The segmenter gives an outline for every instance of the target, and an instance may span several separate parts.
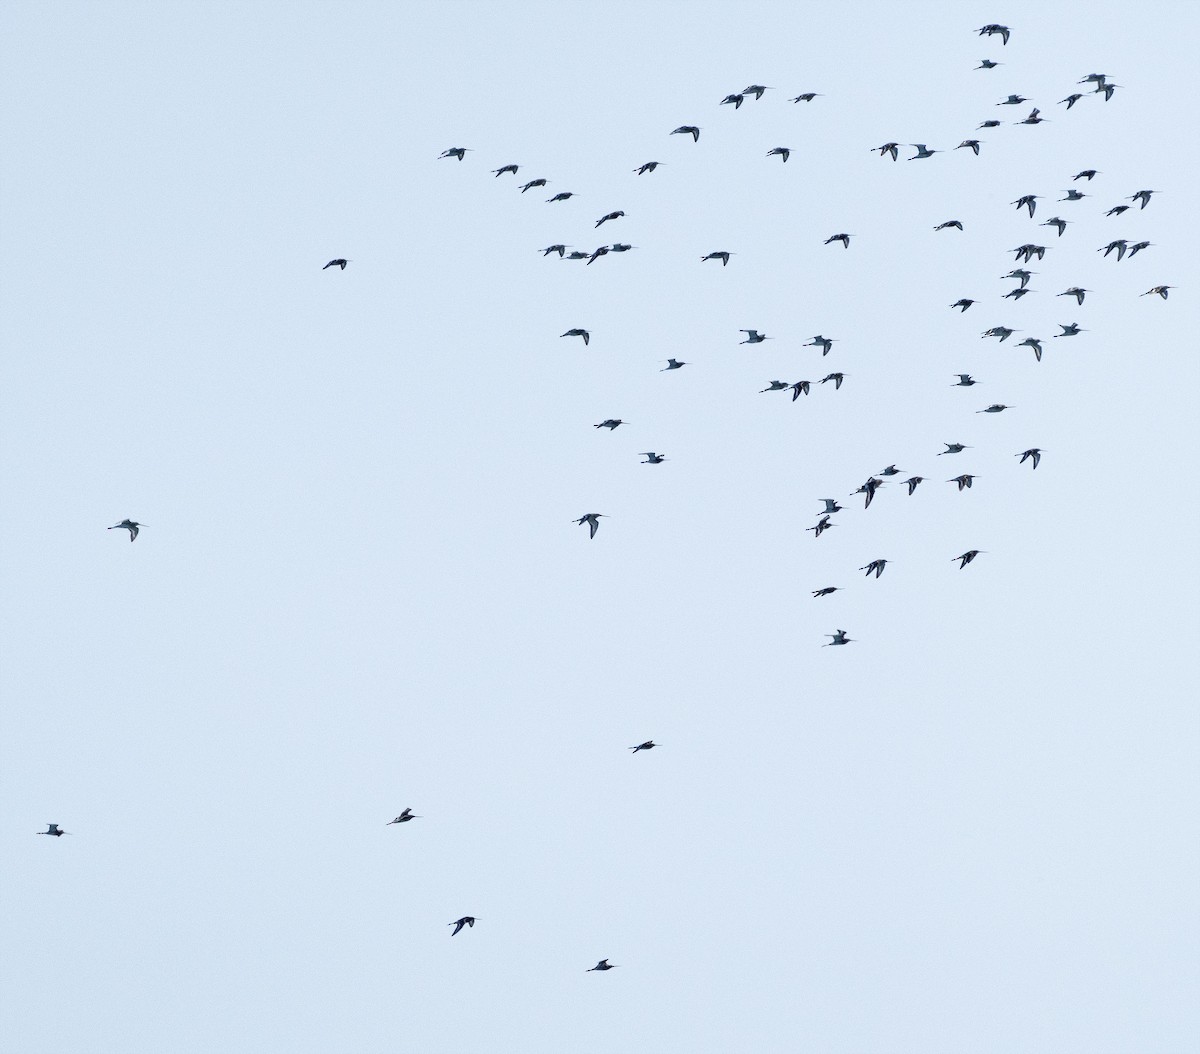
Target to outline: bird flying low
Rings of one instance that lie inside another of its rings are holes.
[[[130,533],[130,542],[132,543],[138,535],[140,526],[146,526],[128,518],[109,528],[109,530],[118,529],[127,529]]]

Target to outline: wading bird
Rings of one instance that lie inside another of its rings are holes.
[[[471,148],[449,148],[439,155],[439,159],[454,157],[461,161],[464,159],[465,155]]]
[[[770,381],[768,387],[760,391],[760,394],[767,392],[786,390],[790,387],[790,383],[777,380]]]
[[[634,172],[639,175],[654,172],[659,165],[663,163],[656,161],[650,161],[639,166]]]
[[[664,361],[666,361],[668,365],[662,370],[659,372],[665,372],[681,368],[688,363],[685,361],[679,361],[673,358]]]
[[[726,251],[719,251],[717,252],[712,252],[701,258],[702,262],[710,260],[721,260],[723,266],[727,266],[729,259],[734,253]]]
[[[455,926],[451,936],[457,935],[465,926],[473,928],[477,918],[470,916],[465,916],[447,925]]]
[[[989,24],[979,29],[978,33],[982,36],[1000,35],[1002,39],[1002,44],[1007,45],[1010,35],[1010,31],[1009,27],[998,24]]]
[[[1030,448],[1017,455],[1020,459],[1019,464],[1023,464],[1028,459],[1032,459],[1032,467],[1035,471],[1040,461],[1042,450],[1039,448]]]
[[[985,58],[981,60],[981,64],[973,69],[976,70],[996,68],[1000,63]]]
[[[1096,175],[1100,174],[1097,170],[1090,169],[1086,170],[1082,170],[1073,177],[1074,182],[1083,177],[1090,182]]]
[[[1056,337],[1066,337],[1075,335],[1086,330],[1081,330],[1077,323],[1072,323],[1068,325],[1058,324],[1064,332],[1052,336]]]
[[[976,411],[976,413],[997,413],[1002,412],[1010,407],[1004,404],[992,404],[980,411]]]
[[[684,125],[686,126],[679,126],[669,134],[688,134],[692,135],[694,142],[698,142],[699,136],[701,129],[696,126]]]
[[[616,419],[609,418],[593,426],[596,428],[608,428],[610,432],[618,427],[625,422],[621,419]]]
[[[1129,198],[1134,201],[1140,201],[1140,208],[1143,209],[1148,205],[1152,194],[1157,193],[1157,191],[1151,190],[1140,190]]]
[[[967,387],[972,386],[978,383],[970,374],[962,373],[956,375],[959,379],[954,386],[960,386]]]
[[[1142,294],[1142,296],[1156,294],[1160,296],[1164,300],[1168,299],[1168,291],[1174,287],[1164,285],[1160,285],[1154,287]]]
[[[949,220],[941,223],[934,228],[935,231],[951,228],[956,228],[961,231],[964,229],[961,221],[957,220]]]
[[[739,331],[747,334],[747,339],[739,343],[741,344],[754,344],[759,343],[768,339],[772,339],[754,329],[740,329]]]
[[[817,515],[831,515],[841,511],[843,507],[834,499],[820,499],[824,503],[825,507],[823,511]]]
[[[1073,93],[1059,102],[1059,104],[1066,104],[1068,110],[1073,107],[1074,104],[1084,97],[1082,93]]]
[[[1034,108],[1028,116],[1024,119],[1013,123],[1023,125],[1035,125],[1048,120],[1039,116],[1040,112],[1039,108]]]
[[[959,443],[954,443],[950,444],[942,443],[947,449],[939,453],[939,456],[946,454],[956,454],[961,452],[966,449],[971,449],[969,447]]]
[[[816,97],[820,97],[820,93],[812,92],[805,92],[789,100],[793,103],[805,102],[806,103],[813,101]]]
[[[1034,351],[1036,360],[1039,362],[1041,361],[1043,349],[1041,340],[1037,338],[1026,338],[1016,346],[1030,346]]]
[[[572,337],[577,336],[582,338],[586,347],[590,342],[590,332],[585,329],[579,328],[573,328],[560,335],[560,339],[563,337]]]
[[[830,522],[830,517],[826,515],[820,518],[816,525],[805,530],[814,532],[814,537],[818,539],[824,531],[835,525]]]
[[[822,348],[822,357],[824,357],[830,352],[832,345],[835,341],[831,338],[826,338],[822,335],[819,334],[803,346],[816,346]]]
[[[1010,336],[1017,331],[1008,327],[1002,326],[996,326],[988,329],[982,334],[982,338],[994,337],[998,337],[1001,344]]]
[[[899,142],[889,142],[877,147],[871,149],[879,151],[880,157],[890,154],[895,162],[898,158]]]
[[[1053,217],[1039,225],[1051,226],[1055,227],[1060,238],[1069,222],[1058,217]]]
[[[630,748],[629,748],[634,754],[640,751],[653,749],[657,744],[652,740],[648,740]]]
[[[323,266],[322,270],[335,266],[344,271],[348,263],[353,261],[342,258],[331,259],[326,265]]]
[[[1008,278],[1014,278],[1020,281],[1022,289],[1026,287],[1034,273],[1026,269],[1014,269],[1003,276],[999,276],[1003,279]]]
[[[411,813],[411,808],[405,808],[400,815],[395,818],[386,825],[402,824],[421,817]]]
[[[666,460],[666,457],[655,452],[640,452],[638,456],[644,456],[647,460],[640,464],[659,464]]]
[[[560,259],[564,257],[568,246],[564,244],[555,244],[545,248],[542,255],[547,256],[556,251],[560,257]]]
[[[548,180],[542,178],[538,178],[530,181],[522,185],[520,189],[522,194],[531,189],[543,187],[548,184]]]
[[[977,157],[980,152],[980,148],[981,144],[979,140],[973,139],[969,139],[961,142],[955,149],[970,148]]]
[[[971,488],[975,476],[971,474],[962,474],[947,481],[957,483],[959,493],[965,488]]]
[[[744,95],[740,94],[729,94],[721,101],[720,105],[733,104],[737,110],[744,101]]]
[[[810,391],[811,382],[806,380],[798,381],[789,386],[793,391],[792,400],[794,403],[800,394],[809,395]]]
[[[852,235],[845,233],[838,233],[827,238],[823,243],[827,245],[840,240],[845,248],[848,249],[850,239]]]
[[[1057,295],[1060,296],[1075,296],[1078,305],[1082,305],[1084,301],[1086,293],[1091,291],[1080,287],[1071,287]]]
[[[823,384],[829,381],[833,381],[835,384],[835,390],[839,390],[846,375],[841,372],[834,372],[825,376],[819,383]]]
[[[1128,247],[1128,241],[1125,239],[1119,239],[1109,242],[1107,246],[1097,250],[1103,253],[1105,259],[1114,249],[1117,253],[1118,262],[1122,259]]]
[[[625,216],[624,211],[612,211],[601,217],[595,224],[595,228],[597,228],[604,223]]]
[[[950,305],[951,308],[960,308],[961,312],[965,312],[970,306],[976,302],[976,301],[972,299],[963,298]]]
[[[575,192],[560,192],[545,201],[549,203],[568,200],[575,195]]]
[[[1058,201],[1063,202],[1079,201],[1088,196],[1088,195],[1074,188],[1072,188],[1065,191],[1066,196]]]
[[[827,596],[837,591],[840,587],[825,587],[812,592],[813,598],[817,598]]]
[[[584,972],[605,971],[618,967],[616,964],[610,964],[607,959],[601,959],[595,967],[590,968]]]
[[[131,520],[127,518],[118,524],[108,528],[109,530],[116,529],[127,529],[130,533],[130,539],[131,543],[135,540],[138,535],[140,527],[146,525]]]
[[[1125,211],[1129,210],[1131,206],[1119,205],[1112,208],[1106,212],[1105,216],[1119,216]]]
[[[846,637],[846,630],[838,629],[835,634],[825,634],[833,639],[823,646],[831,646],[844,645],[850,643],[853,639]]]
[[[501,175],[507,173],[517,174],[519,166],[515,164],[509,164],[496,170],[492,170],[497,178]]]
[[[52,823],[48,823],[48,829],[45,831],[34,832],[39,835],[46,835],[56,837],[60,837],[66,834],[70,834],[70,832],[66,832],[61,829],[58,824]]]
[[[767,90],[771,90],[770,86],[765,86],[758,84],[752,84],[742,89],[741,95],[745,95],[754,94],[756,101],[761,99],[763,93]]]
[[[579,525],[587,524],[589,527],[589,538],[594,538],[599,526],[598,519],[606,514],[589,513],[582,515],[579,519],[571,521]]]
[[[944,151],[927,148],[925,144],[921,143],[908,144],[919,152],[908,160],[910,160],[930,158],[933,154]]]
[[[1029,215],[1032,219],[1036,206],[1036,201],[1040,195],[1032,194],[1027,194],[1022,196],[1015,201],[1010,203],[1016,206],[1018,211],[1023,207],[1027,207]]]
[[[767,157],[779,155],[785,164],[790,156],[791,148],[777,147],[768,151],[766,155]]]
[[[988,129],[1000,127],[1002,123],[1000,120],[992,119],[983,121],[976,129]]]
[[[973,561],[975,557],[979,555],[983,551],[975,550],[970,550],[959,556],[951,559],[960,561],[960,570]]]
[[[926,478],[918,476],[914,476],[902,482],[902,485],[908,486],[907,495],[912,496],[916,488]]]
[[[864,567],[858,569],[865,571],[868,578],[873,572],[878,580],[889,561],[886,559],[875,559]]]
[[[1130,246],[1128,252],[1131,258],[1144,249],[1154,244],[1147,241],[1141,241]]]

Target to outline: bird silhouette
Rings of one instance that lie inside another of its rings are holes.
[[[979,156],[981,143],[976,139],[969,139],[961,142],[955,149],[970,148],[973,152],[975,156]]]
[[[517,174],[519,166],[515,164],[508,164],[496,170],[492,170],[497,178],[501,175],[507,173]]]
[[[451,936],[457,935],[465,926],[473,928],[477,918],[470,916],[465,916],[447,925],[455,926]]]
[[[70,833],[62,830],[57,823],[48,823],[46,831],[34,832],[39,835],[46,835],[56,837],[60,837]]]
[[[845,233],[839,233],[831,236],[823,242],[827,245],[840,240],[845,248],[848,249],[849,245],[849,241],[852,235]]]
[[[692,135],[694,142],[698,142],[701,129],[697,126],[686,125],[678,127],[670,133],[671,135],[680,134],[688,134]]]
[[[145,525],[127,518],[115,525],[109,528],[109,530],[118,529],[127,529],[130,533],[130,542],[132,543],[137,537],[139,532],[139,528]]]
[[[522,194],[531,189],[539,188],[548,185],[548,180],[542,178],[538,178],[530,181],[522,185],[520,188]]]
[[[1036,470],[1040,461],[1042,452],[1040,448],[1030,448],[1017,455],[1020,459],[1019,464],[1023,464],[1027,459],[1032,460],[1032,468]]]
[[[597,228],[604,223],[625,216],[624,211],[613,211],[604,215],[596,222],[595,227]]]
[[[594,538],[599,528],[598,519],[606,514],[589,513],[583,515],[578,520],[571,521],[579,525],[587,524],[589,527],[589,538]]]
[[[877,579],[881,576],[889,561],[886,559],[874,559],[870,563],[864,567],[858,569],[865,571],[868,578],[873,572]]]
[[[353,261],[342,258],[336,258],[329,261],[322,269],[323,270],[336,266],[344,271],[348,263]]]
[[[659,464],[666,460],[666,457],[655,452],[641,452],[638,456],[643,456],[648,459],[640,464]]]
[[[881,157],[890,154],[894,162],[898,159],[899,142],[889,142],[873,149],[878,151]]]
[[[471,148],[466,148],[456,147],[445,150],[439,157],[439,159],[454,157],[461,161],[464,159],[465,155]]]
[[[635,746],[628,748],[634,753],[641,751],[654,749],[658,745],[652,740],[647,740]]]
[[[663,163],[656,161],[651,161],[643,164],[634,170],[635,174],[641,175],[654,172],[659,165]]]
[[[853,639],[846,637],[846,630],[838,629],[835,634],[824,634],[832,638],[828,643],[822,646],[834,646],[849,644]]]
[[[609,418],[595,425],[594,428],[608,428],[610,432],[618,427],[625,422],[621,419],[615,419]]]
[[[789,157],[791,152],[790,148],[780,147],[775,147],[768,151],[766,155],[768,157],[777,155],[781,157],[783,162],[786,163]]]
[[[665,372],[678,369],[688,364],[686,361],[679,361],[673,358],[665,360],[668,364],[661,372]]]
[[[728,265],[729,259],[734,253],[726,251],[711,252],[701,258],[701,262],[720,259],[724,267]]]
[[[618,967],[616,964],[610,964],[607,959],[603,959],[598,962],[598,964],[584,972],[605,971]]]
[[[577,336],[582,338],[586,347],[590,344],[590,332],[582,328],[573,328],[560,335],[560,339],[563,337],[572,337]]]
[[[402,824],[421,817],[411,813],[411,808],[405,808],[400,815],[396,817],[386,825]]]
[[[964,488],[971,488],[975,475],[965,473],[946,481],[956,483],[960,493]]]
[[[959,556],[951,559],[960,561],[959,570],[963,569],[968,564],[972,562],[976,556],[980,555],[981,551],[977,550],[969,550]]]

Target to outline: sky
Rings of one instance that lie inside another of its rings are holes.
[[[709,1051],[1175,1053],[1200,1046],[1196,491],[1196,221],[1189,65],[1200,10],[1177,2],[1142,18],[1125,3],[889,4],[9,3],[1,13],[4,379],[1,460],[9,509],[2,670],[0,1032],[21,1053]],[[891,463],[926,480],[912,496],[888,481],[865,512],[855,488]],[[1004,299],[1018,244],[1047,245],[1023,300]],[[558,242],[586,251],[619,240],[636,248],[584,264],[539,251]],[[1112,99],[1060,104],[1093,71],[1120,84]],[[1117,237],[1153,245],[1121,263],[1096,251]],[[818,540],[808,530],[828,496],[847,506]],[[771,89],[735,110],[719,100],[753,82]],[[760,392],[774,380],[814,382],[810,396]],[[991,21],[1013,28],[1009,45],[976,32]],[[603,512],[595,539],[572,519]],[[116,522],[146,523],[134,545]],[[1011,203],[1040,194],[1034,218]],[[941,151],[913,163],[910,142]],[[901,142],[898,163],[871,148]],[[70,838],[34,837],[52,821]]]

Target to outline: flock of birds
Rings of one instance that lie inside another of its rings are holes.
[[[911,498],[927,477],[915,474],[899,480],[904,471],[891,464],[869,476],[850,496],[864,495],[864,509],[870,507],[879,489],[895,482]],[[585,260],[589,266],[605,255],[626,253],[636,246],[616,241],[585,252],[560,242],[538,250],[545,256],[557,255],[560,260]],[[1136,256],[1153,243],[1120,237],[1096,249],[1106,258],[1114,254],[1117,262]],[[831,518],[844,510],[835,498],[824,498],[814,526],[807,528],[817,538],[837,524]],[[791,402],[810,395],[813,380],[770,380],[760,393],[791,391]],[[1106,217],[1121,217],[1136,204],[1143,211],[1157,191],[1142,188],[1107,210]],[[718,104],[739,109],[750,97],[759,102],[772,87],[753,84],[725,96]],[[1019,267],[1000,277],[1020,282],[1001,298],[1018,301],[1033,291],[1028,286],[1035,272]],[[1091,73],[1078,82],[1109,102],[1118,86],[1106,74]],[[1044,260],[1049,247],[1029,241],[1013,250],[1019,263]],[[1029,192],[1009,203],[1034,219],[1043,196]],[[589,538],[595,538],[606,513],[586,512],[571,522],[588,528]],[[998,37],[1007,46],[1012,32],[1004,25],[988,24],[977,31],[984,38]],[[1013,455],[1036,471],[1044,451],[1033,445]],[[858,568],[867,577],[880,578],[890,561],[880,556]],[[960,492],[971,489],[978,475],[964,471],[945,480]],[[820,348],[822,359],[830,354],[837,340],[819,333],[803,346]],[[1067,227],[1077,221],[1055,215],[1039,223],[1063,237]],[[999,324],[983,331],[982,336],[1004,342],[1018,330]],[[685,123],[668,133],[699,142],[702,127]],[[721,248],[701,256],[701,262],[719,261],[724,269],[736,254]],[[972,548],[951,558],[961,571],[986,551]],[[900,142],[887,142],[871,149],[886,159],[899,160]],[[1016,345],[1031,348],[1038,363],[1042,360],[1045,338],[1029,336]],[[1082,306],[1090,290],[1072,285],[1058,294]],[[829,373],[815,382],[839,391],[847,375],[839,371]],[[128,518],[108,529],[128,531],[132,544],[144,525]],[[944,443],[937,455],[955,457],[973,448],[960,442]],[[927,160],[944,151],[917,142],[912,160]],[[572,327],[560,337],[580,339],[587,348],[593,335],[587,328]],[[822,647],[843,646],[855,640],[839,627]],[[450,923],[453,936],[475,925],[476,916],[465,915]],[[1075,322],[1062,324],[1053,338],[1067,338],[1086,332]],[[749,327],[741,344],[756,345],[774,337]],[[837,232],[825,239],[824,245],[839,244],[848,251],[854,234]],[[623,210],[612,210],[597,218],[593,230],[626,217]],[[1077,203],[1092,196],[1074,187],[1055,203]],[[539,177],[519,184],[520,194],[547,187],[550,181]],[[420,817],[407,807],[386,825],[404,825]],[[658,451],[643,451],[644,465],[660,465],[670,459]],[[608,417],[592,427],[612,432],[625,423],[620,417]],[[632,170],[638,177],[653,173],[664,163],[653,159]],[[1036,107],[1016,125],[1037,125],[1047,120]],[[787,163],[793,149],[776,145],[765,154]],[[1087,96],[1082,92],[1072,92],[1059,102],[1069,111]],[[464,161],[469,147],[451,147],[439,157]],[[968,149],[980,157],[982,141],[969,137],[953,149]],[[508,163],[491,171],[495,178],[519,173],[520,165]],[[994,403],[973,412],[994,415],[1014,408],[1003,403]],[[978,382],[970,373],[959,373],[953,387],[971,388]],[[949,306],[963,313],[980,301],[963,296]],[[1173,286],[1159,284],[1140,295],[1166,298]],[[792,103],[812,103],[822,95],[811,90],[790,98]],[[812,590],[812,598],[828,598],[842,587],[829,585]],[[1084,168],[1071,181],[1091,183],[1101,172]],[[964,231],[962,220],[949,218],[933,229]],[[323,267],[345,271],[351,260],[339,257],[329,260]],[[1019,106],[1031,100],[1012,93],[997,106]],[[658,744],[651,738],[629,748],[633,754],[654,749]],[[560,190],[544,200],[548,203],[566,202],[576,195]],[[54,823],[38,833],[56,838],[68,833]],[[676,371],[689,363],[670,357],[661,372]],[[604,958],[586,972],[605,972],[617,967]],[[983,121],[978,129],[998,128],[1003,122],[994,118]],[[990,70],[1001,64],[985,58],[975,70]]]

